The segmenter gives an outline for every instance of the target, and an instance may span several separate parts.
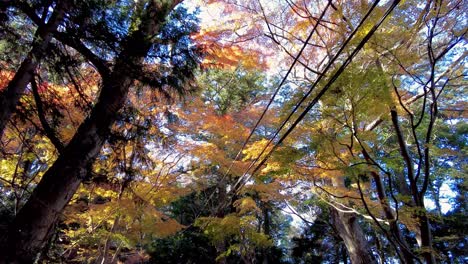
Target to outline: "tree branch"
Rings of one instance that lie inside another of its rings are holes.
[[[110,70],[106,61],[95,54],[88,48],[85,45],[85,44],[78,39],[66,33],[62,32],[56,32],[54,35],[55,38],[63,43],[68,46],[76,50],[77,51],[94,65],[100,74],[104,78],[110,75]]]
[[[61,155],[61,153],[63,153],[64,146],[63,144],[58,137],[55,131],[49,124],[46,119],[42,101],[41,100],[38,90],[38,86],[34,76],[31,79],[31,86],[33,93],[33,95],[37,109],[39,119],[46,135]]]

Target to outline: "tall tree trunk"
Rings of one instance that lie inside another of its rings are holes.
[[[423,256],[424,258],[426,263],[436,263],[436,262],[433,250],[432,241],[432,233],[431,228],[430,221],[426,213],[427,213],[423,204],[421,207],[423,209],[420,216],[419,217],[419,223],[421,238],[421,249],[424,251]]]
[[[92,163],[98,154],[110,131],[111,126],[115,120],[117,112],[122,108],[133,80],[127,73],[140,69],[144,59],[152,44],[152,37],[156,35],[168,13],[180,1],[171,1],[162,4],[158,1],[150,1],[146,9],[145,15],[141,21],[139,29],[131,33],[122,43],[123,50],[116,59],[115,65],[110,76],[102,76],[103,80],[102,89],[97,102],[90,115],[80,126],[72,139],[55,162],[45,174],[27,202],[17,215],[9,229],[7,244],[2,247],[0,262],[7,263],[33,263],[38,253],[51,232],[52,225],[57,221],[63,209],[73,196],[87,172],[88,165]]]
[[[0,140],[3,135],[4,130],[7,123],[10,119],[15,110],[20,98],[34,75],[37,66],[43,57],[46,50],[52,38],[54,33],[62,22],[65,15],[70,6],[71,1],[65,0],[60,0],[57,4],[48,22],[38,26],[32,46],[31,50],[23,61],[12,79],[8,84],[8,85],[0,94]]]
[[[334,208],[330,208],[331,212],[332,223],[338,232],[339,236],[343,239],[349,256],[352,264],[370,264],[377,263],[369,247],[365,236],[362,230],[357,221],[357,216],[353,213],[346,213],[338,211]]]
[[[225,217],[225,209],[223,205],[225,205],[230,208],[232,207],[232,200],[229,200],[228,204],[225,204],[228,200],[227,190],[226,192],[227,182],[224,176],[218,181],[217,187],[218,191],[218,197],[217,197],[220,202],[220,204],[215,210],[216,217],[221,218]],[[222,254],[226,251],[226,242],[225,240],[217,242],[215,245],[216,253],[218,256]],[[227,262],[226,257],[223,257],[218,259],[216,263],[219,264],[226,264]]]
[[[269,203],[267,202],[262,202],[262,212],[264,217],[263,228],[263,233],[268,236],[272,235],[271,234],[271,221],[270,216]],[[267,249],[263,249],[262,252],[262,257],[263,259],[262,264],[266,264],[270,263],[269,258],[270,260],[270,257]]]

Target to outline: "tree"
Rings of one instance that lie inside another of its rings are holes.
[[[143,2],[129,7],[133,8],[128,34],[121,39],[118,53],[115,58],[112,69],[108,68],[104,60],[97,56],[75,39],[70,39],[70,44],[76,46],[79,51],[99,69],[102,85],[99,97],[89,116],[80,126],[59,157],[44,175],[27,202],[15,218],[10,228],[7,242],[3,256],[4,260],[15,262],[26,262],[33,261],[50,234],[51,228],[87,173],[88,168],[98,154],[109,134],[112,125],[116,118],[116,114],[123,106],[129,90],[136,78],[130,73],[140,71],[144,66],[144,62],[155,41],[154,37],[159,34],[167,15],[179,2],[175,1],[161,3],[152,1],[145,6]],[[183,63],[188,69],[193,65],[188,61]],[[124,12],[123,8],[115,11]],[[186,75],[182,82],[190,76]],[[68,35],[63,38],[68,41]],[[164,89],[161,83],[159,89]]]
[[[37,7],[38,11],[42,13],[42,17],[36,17],[39,23],[29,52],[6,87],[0,90],[0,103],[3,106],[0,111],[0,138],[2,137],[6,124],[10,119],[12,114],[15,110],[21,96],[33,77],[37,66],[45,55],[47,49],[53,37],[53,34],[64,21],[64,18],[68,10],[72,7],[73,3],[68,1],[57,1],[54,3],[48,1],[47,3],[40,3]],[[22,5],[27,3],[18,2],[10,5],[17,5],[21,8]],[[1,2],[6,10],[10,4]],[[52,8],[53,3],[55,5],[51,15],[49,8]]]
[[[466,10],[461,1],[329,1],[325,0],[289,1],[273,4],[260,1],[205,1],[219,19],[204,21],[200,31],[197,18],[176,1],[61,1],[0,1],[0,95],[7,105],[0,154],[1,263],[64,262],[89,261],[103,264],[118,261],[253,263],[314,262],[393,263],[438,262],[457,263],[464,259],[466,205],[466,69]],[[302,226],[290,225],[302,219]]]
[[[456,47],[461,41],[457,34],[449,33],[435,44],[434,39],[421,36],[421,30],[427,30],[429,36],[437,29],[456,22],[449,19],[448,10],[454,11],[459,3],[454,2],[423,8],[409,16],[404,5],[402,14],[397,13],[391,21],[388,29],[381,30],[369,44],[370,50],[360,57],[362,66],[350,67],[335,83],[329,95],[322,100],[322,109],[314,113],[320,114],[320,136],[314,135],[314,159],[308,161],[320,171],[310,171],[311,176],[322,170],[323,176],[328,174],[335,189],[327,194],[327,200],[359,199],[363,203],[359,207],[364,209],[377,226],[388,238],[401,254],[402,261],[409,263],[419,254],[429,263],[435,263],[431,234],[429,215],[424,206],[424,199],[433,169],[432,163],[436,156],[432,156],[429,145],[433,142],[437,116],[438,95],[445,93],[445,82],[453,81],[457,84],[460,75],[448,71],[447,65],[458,65],[464,56],[457,55]],[[398,39],[391,28],[402,19],[414,18],[412,26],[408,31],[410,42],[404,45],[394,41]],[[422,56],[414,56],[406,53],[408,48],[423,42],[427,51],[421,51]],[[411,242],[402,237],[407,231],[414,232],[421,250],[411,249]],[[352,205],[357,202],[351,200],[346,202],[333,202],[337,207],[347,203],[345,210],[355,214]],[[391,150],[396,147],[400,149],[400,157]],[[382,41],[388,33],[392,36],[384,39],[391,40],[392,44]],[[407,144],[407,132],[411,136],[412,144]],[[405,133],[400,126],[409,123]],[[400,220],[409,230],[401,229]],[[402,161],[397,166],[391,159]],[[446,64],[437,62],[447,58]],[[336,187],[343,188],[341,192],[336,192]],[[347,187],[345,180],[352,182]],[[416,78],[412,82],[406,78]],[[424,16],[425,26],[421,23]]]
[[[271,201],[275,201],[272,197],[279,187],[276,183],[260,180],[259,185],[252,188],[246,188],[243,192],[236,194],[230,193],[248,165],[248,161],[240,159],[239,147],[247,135],[248,130],[246,126],[251,124],[261,108],[255,105],[263,103],[265,96],[263,90],[267,83],[263,76],[254,71],[247,71],[241,67],[233,70],[215,69],[202,74],[199,80],[202,88],[201,99],[194,99],[177,113],[179,126],[178,131],[183,133],[183,140],[190,151],[190,155],[200,162],[194,162],[197,187],[205,191],[213,188],[217,191],[212,193],[204,204],[205,208],[193,210],[200,212],[200,217],[196,222],[196,226],[202,229],[205,235],[217,250],[218,261],[228,263],[239,261],[275,261],[273,255],[281,257],[281,251],[271,245],[268,238],[275,236],[275,211]],[[204,214],[205,210],[209,210],[209,214]],[[225,229],[223,233],[218,232]]]
[[[303,229],[299,236],[296,236],[292,238],[293,245],[291,254],[296,263],[336,263],[340,261],[346,264],[349,258],[342,240],[339,235],[340,233],[333,227],[335,226],[331,220],[330,222],[330,213],[327,205],[318,203],[317,205],[308,205],[311,206],[317,207],[317,219],[312,223],[306,223],[303,227]]]
[[[438,111],[439,96],[447,90],[445,83],[453,82],[457,87],[462,75],[458,67],[448,71],[447,66],[454,67],[466,58],[464,53],[459,50],[465,31],[454,17],[460,9],[459,2],[439,4],[433,3],[417,6],[406,2],[390,21],[367,42],[362,54],[354,58],[352,64],[343,72],[340,63],[347,65],[344,58],[333,59],[334,50],[328,47],[342,47],[351,31],[357,30],[356,35],[344,48],[349,53],[369,31],[378,16],[371,16],[361,31],[356,24],[359,20],[349,20],[350,12],[373,10],[370,3],[362,2],[358,4],[350,2],[339,6],[328,4],[325,9],[331,5],[337,14],[329,19],[331,25],[322,25],[307,4],[290,4],[309,27],[319,24],[325,31],[335,29],[335,34],[319,37],[328,51],[324,58],[309,73],[317,73],[316,69],[325,68],[331,77],[323,78],[331,82],[313,93],[313,89],[319,81],[309,82],[307,74],[303,77],[309,84],[299,85],[296,102],[305,94],[304,99],[312,107],[318,102],[321,108],[313,112],[313,116],[301,116],[305,125],[290,134],[290,146],[305,146],[310,159],[300,160],[300,166],[309,172],[302,171],[331,204],[345,213],[336,217],[348,230],[362,234],[353,220],[355,216],[367,212],[363,216],[374,221],[375,225],[391,242],[402,261],[413,263],[418,254],[429,263],[435,263],[430,226],[430,217],[424,205],[424,200],[433,170],[433,159],[430,146],[433,141]],[[373,254],[356,241],[347,245],[350,256],[356,247],[367,253],[356,254],[360,257],[366,255],[371,259]],[[400,148],[400,157],[391,157],[403,161],[398,169],[390,161],[391,148]],[[405,240],[406,232],[414,232],[421,249],[412,248],[411,239]],[[403,33],[394,29],[410,22],[411,27]],[[269,30],[272,38],[279,34],[271,22]],[[400,129],[400,125],[410,123],[407,134]],[[413,144],[406,143],[404,135],[411,135]],[[346,242],[346,229],[342,228],[340,234]],[[375,13],[383,13],[384,7],[377,7]],[[407,52],[412,47],[422,55]],[[332,61],[331,67],[320,66]],[[281,38],[290,44],[293,39]],[[304,131],[309,131],[310,139],[305,136]],[[454,31],[445,31],[450,26],[454,27]],[[396,141],[388,141],[392,136],[397,137]],[[405,224],[408,229],[402,228],[399,221]],[[287,27],[282,27],[279,32],[287,31]],[[265,168],[274,166],[269,161]],[[432,39],[433,33],[439,37]],[[428,49],[420,50],[421,45]],[[265,15],[267,22],[272,21]],[[286,113],[292,110],[287,108]]]

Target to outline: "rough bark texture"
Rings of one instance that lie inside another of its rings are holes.
[[[347,213],[341,212],[331,207],[331,216],[333,225],[344,242],[349,256],[352,264],[370,264],[377,263],[368,245],[367,241],[361,228],[358,224],[356,215],[352,213]]]
[[[45,174],[27,202],[18,214],[9,229],[7,244],[3,246],[0,258],[0,263],[33,263],[49,235],[54,224],[60,216],[63,209],[75,193],[83,178],[87,173],[87,169],[98,154],[110,131],[111,126],[115,120],[117,112],[122,108],[133,80],[127,73],[138,69],[141,65],[152,44],[151,36],[155,36],[168,13],[180,1],[171,1],[162,4],[157,1],[151,1],[138,30],[132,33],[123,41],[123,49],[117,58],[112,73],[108,76],[102,76],[103,86],[96,105],[87,119],[81,124],[70,143],[66,146],[61,155]]]
[[[48,22],[39,26],[36,32],[31,51],[27,55],[16,72],[13,78],[9,83],[5,90],[0,93],[0,140],[3,135],[4,130],[7,123],[10,119],[15,110],[18,103],[28,84],[33,76],[37,66],[43,57],[46,50],[52,38],[54,33],[62,22],[65,15],[70,5],[68,1],[59,1]]]
[[[343,240],[352,264],[359,264],[363,263],[370,264],[377,263],[368,245],[367,240],[361,227],[359,226],[356,214],[352,213],[347,213],[341,212],[336,209],[332,207],[330,208],[331,214],[331,222],[333,226],[336,230],[338,234]],[[343,177],[336,177],[332,179],[333,186],[338,187],[343,187],[345,186]]]

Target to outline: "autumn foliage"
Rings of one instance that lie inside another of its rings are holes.
[[[212,0],[208,1],[104,1],[24,0],[0,2],[0,138],[0,263],[407,263],[462,263],[466,257],[466,164],[467,128],[466,121],[467,8],[463,1],[267,1]]]

